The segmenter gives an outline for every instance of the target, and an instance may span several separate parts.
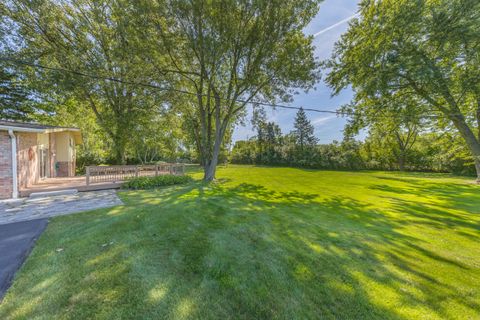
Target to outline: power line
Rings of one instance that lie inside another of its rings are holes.
[[[39,64],[11,58],[4,58],[0,57],[0,60],[14,62],[12,63],[58,72],[69,73],[84,77],[100,80],[120,83],[130,85],[147,87],[163,91],[170,91],[193,96],[198,96],[198,94],[190,91],[179,89],[168,87],[170,88],[162,87],[157,85],[140,82],[128,81],[112,77],[94,75],[75,70],[47,66]],[[235,102],[254,105],[259,105],[274,108],[297,110],[303,109],[304,111],[311,112],[333,114],[339,116],[356,116],[357,114],[350,112],[335,110],[318,109],[313,107],[298,107],[280,104],[275,104],[257,101],[249,101],[240,99],[236,99]],[[438,118],[438,115],[420,115],[421,117],[430,118]],[[199,94],[203,97],[207,97],[209,95],[203,94]],[[228,99],[220,98],[225,101],[232,101]]]
[[[129,85],[133,85],[147,87],[164,91],[171,91],[194,96],[198,96],[198,94],[190,91],[173,88],[167,88],[152,84],[122,80],[117,78],[88,74],[80,71],[62,68],[51,67],[16,59],[8,58],[0,58],[0,60],[12,62],[18,64],[52,71],[70,73],[80,76],[94,79],[121,83]],[[236,99],[235,102],[255,105],[259,105],[276,108],[291,109],[297,110],[302,109],[305,111],[334,114],[339,115],[351,115],[351,114],[336,110],[328,110],[305,107],[298,107],[279,104],[275,104],[256,101],[249,101],[240,99]],[[200,96],[206,97],[209,95],[203,94]],[[227,99],[220,98],[225,101],[231,101]]]

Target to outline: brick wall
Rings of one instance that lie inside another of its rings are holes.
[[[75,162],[64,161],[60,161],[58,162],[57,163],[57,177],[66,177],[75,176]]]
[[[57,176],[60,177],[68,177],[69,175],[69,162],[63,161],[64,162],[61,161],[57,162]]]
[[[9,135],[7,131],[0,131],[0,199],[7,199],[12,197],[13,188],[12,183],[13,183],[12,170],[12,164],[11,145],[11,141]]]
[[[17,147],[18,175],[18,179],[19,187],[26,187],[30,186],[38,181],[38,170],[39,166],[38,162],[37,139],[37,133],[17,133],[17,139],[18,143]]]

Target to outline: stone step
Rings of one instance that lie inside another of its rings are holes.
[[[63,195],[71,195],[79,193],[77,189],[68,189],[66,190],[51,191],[39,192],[35,192],[30,194],[29,197],[33,199],[47,197]]]

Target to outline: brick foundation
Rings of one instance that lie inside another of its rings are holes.
[[[55,134],[49,134],[49,160],[50,160],[49,164],[50,170],[49,169],[50,175],[51,179],[52,178],[56,177],[56,170],[55,166],[56,162],[56,138]]]
[[[57,162],[56,168],[58,169],[56,171],[57,177],[65,177],[74,176],[75,168],[74,163],[72,162]]]
[[[11,140],[9,135],[7,131],[0,131],[0,199],[7,199],[12,197],[13,188],[12,163],[11,144]]]

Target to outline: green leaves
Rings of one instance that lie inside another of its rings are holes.
[[[317,12],[319,1],[313,0],[289,1],[213,1],[209,2],[193,0],[189,1],[166,1],[164,10],[152,3],[152,32],[159,36],[153,37],[155,44],[151,48],[167,52],[169,68],[181,78],[178,84],[196,94],[185,105],[185,112],[201,161],[205,166],[207,180],[213,179],[221,147],[225,144],[224,139],[229,130],[235,122],[241,120],[247,103],[258,101],[266,101],[287,100],[291,98],[294,88],[310,89],[318,78],[318,64],[313,54],[312,38],[305,36],[302,31],[305,26]]]
[[[80,0],[64,2],[45,1],[28,1],[18,0],[8,2],[6,13],[18,29],[21,40],[21,54],[24,60],[37,62],[46,67],[55,69],[31,69],[29,75],[34,81],[36,88],[43,93],[46,99],[58,104],[63,100],[72,98],[86,103],[78,104],[78,108],[88,107],[95,115],[97,121],[110,140],[116,163],[124,163],[129,142],[129,132],[133,131],[137,122],[146,117],[164,101],[164,93],[135,83],[149,83],[152,67],[140,60],[134,24],[138,19],[132,2],[124,0],[110,0],[94,1]]]
[[[478,88],[480,63],[479,55],[480,43],[479,31],[480,21],[480,2],[472,0],[444,0],[430,1],[426,0],[402,1],[384,0],[386,1],[363,1],[360,7],[361,17],[353,22],[348,31],[335,46],[334,56],[324,65],[332,70],[326,79],[336,94],[350,85],[355,93],[353,108],[366,113],[379,107],[378,101],[390,100],[383,108],[394,114],[398,114],[394,107],[397,102],[393,98],[401,94],[418,102],[418,110],[425,112],[439,111],[438,124],[443,126],[446,119],[454,125],[464,140],[477,164],[477,170],[480,178],[480,137],[475,134],[480,125],[480,118],[476,117],[480,106],[474,97],[480,96]]]
[[[221,149],[225,146],[234,124],[242,119],[247,104],[258,101],[290,100],[296,88],[310,89],[318,79],[318,62],[315,58],[312,38],[305,35],[302,30],[317,13],[320,0],[255,1],[243,0],[213,1],[191,0],[156,0],[152,1],[110,0],[39,1],[13,0],[2,6],[2,13],[11,20],[18,31],[22,57],[54,69],[30,69],[29,76],[35,80],[35,84],[51,101],[74,99],[82,102],[78,107],[87,106],[95,115],[97,122],[108,138],[116,163],[125,163],[127,151],[141,144],[142,154],[150,153],[152,143],[142,139],[143,132],[162,128],[151,124],[151,119],[158,119],[159,114],[173,112],[186,121],[178,127],[187,127],[202,163],[208,165],[213,176]]]
[[[34,92],[28,87],[27,82],[19,73],[20,72],[13,73],[11,68],[12,67],[0,62],[0,119],[17,120],[30,120],[34,114],[42,109],[41,106],[35,106],[33,99]]]

